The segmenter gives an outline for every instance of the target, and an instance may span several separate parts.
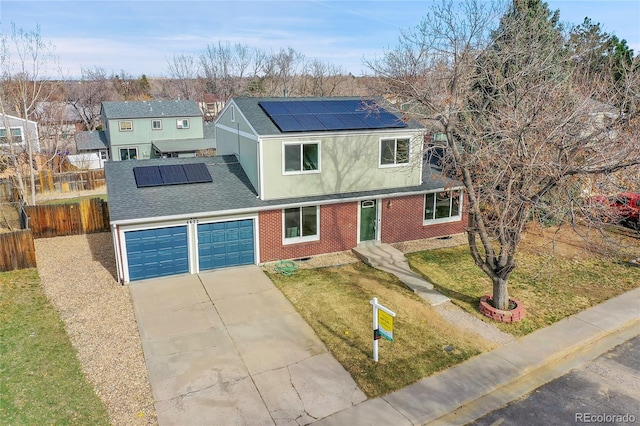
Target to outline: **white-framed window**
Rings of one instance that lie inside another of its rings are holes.
[[[320,142],[315,142],[289,143],[283,143],[283,174],[320,173]]]
[[[424,224],[430,224],[435,223],[457,221],[462,219],[462,210],[463,192],[459,189],[454,190],[442,190],[425,194],[424,213]]]
[[[125,147],[119,149],[120,156],[120,160],[124,161],[125,160],[137,160],[138,158],[138,151],[137,147]]]
[[[283,210],[283,238],[284,244],[287,244],[319,240],[319,228],[320,218],[318,206],[300,207],[288,208]]]
[[[11,137],[11,142],[14,144],[20,144],[24,143],[22,127],[10,127],[9,129]],[[9,139],[6,128],[0,128],[0,144],[9,144]]]
[[[122,131],[132,131],[133,129],[133,124],[131,120],[127,120],[123,121],[119,121],[119,130]]]
[[[235,114],[235,108],[236,107],[232,106],[230,107],[231,121],[231,122],[235,122],[236,121]]]
[[[177,128],[180,129],[188,129],[189,127],[189,120],[187,119],[178,119],[177,122]]]
[[[380,150],[379,165],[382,167],[389,167],[409,164],[410,148],[410,138],[385,138],[380,140]]]
[[[152,130],[161,130],[162,128],[162,120],[158,119],[153,119],[151,123]]]

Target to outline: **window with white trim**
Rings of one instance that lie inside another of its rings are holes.
[[[393,138],[391,139],[381,139],[380,144],[380,155],[379,162],[380,166],[390,166],[405,165],[409,163],[410,142],[410,138]]]
[[[177,128],[180,129],[188,129],[189,127],[189,120],[187,119],[178,119],[176,123],[177,123]]]
[[[235,107],[233,106],[230,107],[231,115],[231,122],[235,122],[236,121],[235,114]]]
[[[122,131],[132,131],[133,129],[133,124],[131,120],[128,120],[124,121],[119,121],[119,130]]]
[[[161,130],[162,128],[162,121],[159,119],[155,119],[151,121],[152,126],[151,126],[153,130]]]
[[[283,173],[286,174],[309,173],[317,173],[320,169],[320,142],[310,142],[308,143],[287,143],[283,144]]]
[[[119,149],[120,155],[120,160],[124,161],[127,160],[137,160],[138,158],[138,149],[135,147],[124,147],[126,148],[121,148]]]
[[[461,220],[462,210],[462,190],[441,190],[443,191],[434,192],[425,194],[424,215],[424,224]]]
[[[17,144],[21,144],[24,142],[22,128],[20,127],[11,127],[10,130],[11,139],[11,143]],[[9,138],[7,134],[6,128],[0,128],[0,144],[10,144]]]
[[[319,238],[319,206],[308,206],[304,207],[299,207],[283,209],[283,240],[284,244],[318,240]]]

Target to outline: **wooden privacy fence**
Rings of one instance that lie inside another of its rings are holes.
[[[109,231],[109,217],[107,203],[100,198],[93,198],[74,203],[53,205],[47,205],[25,206],[25,212],[28,217],[28,226],[31,230],[34,238],[50,237]]]
[[[25,230],[8,233],[0,233],[0,247],[3,247],[0,251],[0,271],[6,271],[36,267],[36,258],[33,238],[31,230]]]

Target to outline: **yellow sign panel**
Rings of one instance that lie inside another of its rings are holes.
[[[393,341],[393,316],[384,311],[380,309],[378,311],[378,322],[379,332],[381,336],[388,340]]]

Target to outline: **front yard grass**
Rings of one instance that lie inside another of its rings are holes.
[[[270,278],[292,303],[340,363],[344,366],[368,397],[384,395],[492,348],[495,344],[468,333],[445,321],[423,300],[404,288],[394,276],[359,263],[354,263],[346,266],[299,270],[290,276],[269,273]],[[516,336],[522,336],[613,297],[640,286],[640,268],[630,266],[621,260],[640,255],[640,241],[629,239],[618,242],[618,255],[603,257],[597,251],[583,251],[579,239],[574,239],[567,245],[555,240],[556,256],[551,256],[548,249],[551,240],[546,237],[539,238],[530,233],[518,256],[518,267],[510,279],[510,295],[523,301],[528,317],[514,324],[502,324],[487,319],[478,312],[479,297],[492,292],[490,280],[473,264],[466,245],[450,248],[419,252],[408,255],[411,267],[433,283],[436,289],[451,298],[452,302],[471,314]],[[396,312],[393,343],[380,339],[380,363],[372,361],[372,310],[369,300],[377,296],[380,303]]]
[[[108,425],[109,421],[105,407],[83,375],[79,362],[59,316],[43,292],[36,268],[0,273],[0,424],[26,424],[33,425],[56,424],[75,424]]]
[[[538,231],[526,235],[517,257],[517,268],[509,279],[509,295],[523,302],[527,315],[524,320],[511,324],[500,323],[487,319],[478,310],[479,298],[486,294],[492,294],[491,280],[473,263],[467,245],[451,248],[408,254],[410,266],[434,284],[434,288],[446,295],[456,304],[472,314],[497,326],[504,331],[517,336],[524,335],[640,286],[640,268],[631,266],[626,262],[633,256],[640,256],[640,241],[621,237],[609,236],[616,239],[617,248],[607,256],[602,255],[604,248],[596,240],[586,243],[568,230],[560,230],[562,236],[554,242],[552,238],[558,235],[554,229],[548,229],[539,235]],[[551,249],[553,243],[556,249],[552,256]]]
[[[345,266],[316,269],[302,269],[289,276],[270,274],[270,278],[292,303],[321,339],[339,362],[343,365],[366,395],[372,397],[386,394],[492,348],[493,344],[461,330],[442,319],[428,304],[408,290],[393,276],[360,263]],[[397,313],[394,323],[394,341],[379,340],[379,362],[375,363],[372,358],[372,307],[368,301],[377,296],[380,303]]]

